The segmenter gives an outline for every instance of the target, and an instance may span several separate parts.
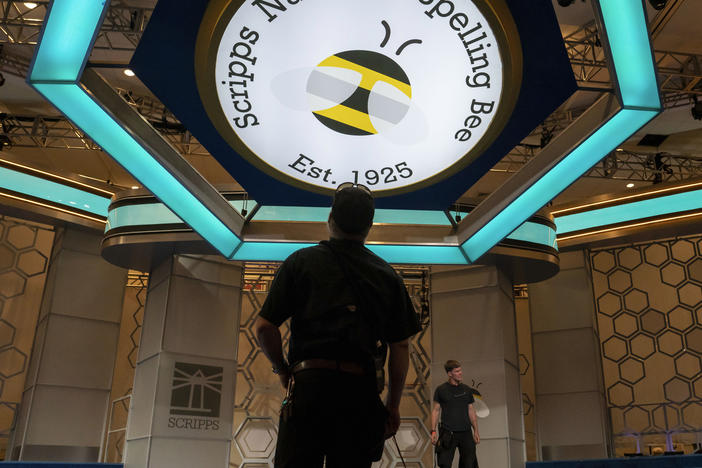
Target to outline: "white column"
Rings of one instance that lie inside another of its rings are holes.
[[[432,334],[433,352],[432,377],[433,388],[446,381],[446,374],[442,364],[450,358],[462,363],[464,383],[471,385],[474,380],[490,410],[488,418],[478,420],[481,438],[481,442],[477,449],[480,468],[522,468],[525,461],[525,447],[513,293],[512,282],[495,266],[474,266],[469,267],[432,267]],[[456,453],[454,467],[458,458]]]
[[[125,468],[228,468],[232,428],[237,339],[241,299],[242,267],[217,257],[192,256],[173,256],[156,267],[151,273],[128,423]]]
[[[107,263],[100,255],[101,235],[66,228],[56,236],[36,332],[25,388],[13,437],[12,460],[97,462],[106,418],[117,345],[127,271]]]
[[[532,324],[532,340],[535,376],[535,404],[537,429],[541,459],[546,460],[561,460],[608,457],[607,419],[599,347],[591,279],[582,250],[560,254],[560,273],[549,280],[529,285],[529,299]]]

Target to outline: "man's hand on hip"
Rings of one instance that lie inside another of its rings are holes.
[[[385,430],[385,434],[384,436],[386,440],[391,437],[397,433],[400,423],[400,417],[399,408],[386,407],[388,411],[388,417],[386,421]]]

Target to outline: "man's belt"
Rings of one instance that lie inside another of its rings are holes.
[[[296,373],[308,369],[330,369],[361,376],[366,374],[366,372],[360,364],[349,361],[340,361],[325,359],[314,358],[301,361],[295,364],[292,368],[292,373]]]

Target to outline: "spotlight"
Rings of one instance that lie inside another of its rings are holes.
[[[636,185],[633,183],[628,183],[626,186],[626,188],[632,188]]]
[[[576,1],[574,0],[557,0],[559,5],[562,7],[567,7],[574,3]]]
[[[0,135],[0,151],[2,151],[5,147],[10,148],[12,147],[12,143],[8,136],[6,135]]]
[[[651,7],[657,10],[662,10],[665,6],[667,2],[667,0],[648,0]]]
[[[126,76],[131,77],[135,76],[135,73],[130,69],[125,69],[123,72]]]
[[[38,6],[37,3],[31,2],[24,2],[25,7],[27,7],[29,9],[33,9],[37,7]]]
[[[691,108],[691,114],[694,120],[702,120],[702,103],[697,101],[697,96],[693,96],[693,104]]]

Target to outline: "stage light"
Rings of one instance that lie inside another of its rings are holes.
[[[8,136],[6,135],[0,135],[0,151],[1,151],[6,147],[10,148],[12,147],[12,143]]]
[[[693,99],[693,104],[691,108],[691,114],[694,120],[702,120],[702,103],[698,101],[696,96],[694,96]]]
[[[667,0],[649,0],[649,5],[650,3],[651,7],[657,10],[662,10],[665,6],[667,2]]]
[[[36,3],[32,2],[24,2],[24,6],[31,10],[32,9],[36,8],[38,6]]]
[[[126,76],[130,77],[134,77],[135,75],[135,73],[130,69],[126,69],[123,72]]]
[[[628,183],[626,186],[626,188],[632,188],[636,185],[633,183]]]

